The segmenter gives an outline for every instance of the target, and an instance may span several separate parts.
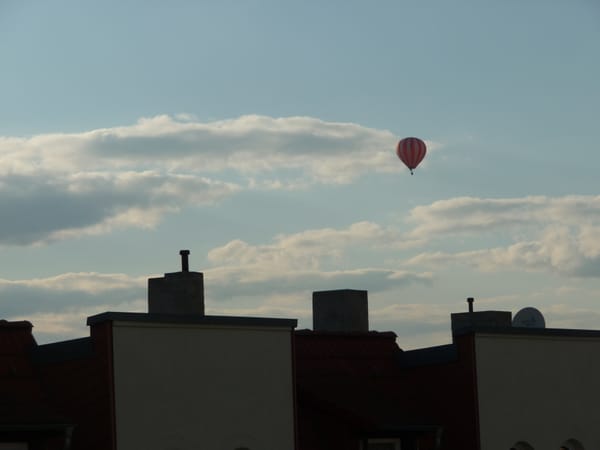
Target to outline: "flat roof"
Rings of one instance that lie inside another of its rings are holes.
[[[297,319],[252,317],[204,315],[180,314],[145,313],[123,312],[104,312],[87,318],[87,324],[89,326],[109,321],[151,323],[174,324],[190,324],[209,325],[274,327],[295,328],[297,325]]]
[[[573,329],[551,328],[508,327],[494,327],[478,326],[467,326],[454,334],[459,336],[469,334],[491,334],[514,335],[543,336],[570,337],[600,337],[600,330]]]

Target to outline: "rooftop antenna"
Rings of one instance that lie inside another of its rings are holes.
[[[474,298],[472,297],[468,297],[467,299],[468,307],[468,311],[469,313],[473,313],[473,308]]]

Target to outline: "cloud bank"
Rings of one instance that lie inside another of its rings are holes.
[[[315,229],[293,234],[275,236],[270,243],[253,245],[236,239],[211,250],[208,256],[212,265],[204,270],[207,311],[212,314],[236,314],[289,316],[296,313],[300,317],[309,316],[311,291],[345,288],[366,289],[372,294],[382,293],[412,285],[431,285],[434,276],[428,271],[414,271],[380,265],[373,267],[363,265],[361,261],[346,261],[348,251],[358,247],[375,253],[387,242],[399,238],[399,233],[370,222],[359,222],[338,230],[333,228]],[[0,280],[0,307],[3,317],[33,319],[39,320],[47,336],[58,333],[65,333],[67,322],[62,317],[76,318],[83,324],[86,316],[107,310],[146,311],[146,279],[154,275],[135,277],[124,274],[68,273],[53,277],[19,280]],[[340,261],[345,261],[346,268],[340,268]],[[51,318],[55,318],[55,325],[50,324]],[[80,326],[72,330],[81,330]]]
[[[12,280],[0,279],[0,307],[3,317],[26,317],[31,314],[38,313],[60,313],[97,310],[101,306],[110,309],[120,305],[137,301],[145,296],[145,287],[147,282],[145,277],[133,277],[123,274],[77,273],[67,273],[52,277],[20,280]]]
[[[408,221],[413,228],[408,234],[413,238],[426,239],[432,242],[444,237],[459,235],[467,238],[485,236],[493,239],[494,235],[501,236],[498,241],[510,236],[513,242],[507,245],[453,252],[427,252],[416,255],[407,261],[407,265],[441,266],[454,263],[464,263],[485,271],[506,270],[520,270],[547,271],[567,276],[590,277],[600,277],[600,196],[569,196],[559,197],[531,196],[522,198],[490,199],[464,197],[434,202],[429,205],[416,207],[409,214]]]
[[[305,295],[313,290],[345,288],[367,289],[373,293],[382,292],[413,284],[430,285],[435,282],[435,272],[456,264],[468,265],[482,271],[516,270],[545,271],[567,277],[600,277],[600,196],[567,196],[558,198],[532,197],[508,199],[457,198],[416,207],[407,216],[409,228],[404,230],[367,221],[354,223],[342,228],[324,228],[274,236],[271,242],[254,244],[236,239],[214,248],[207,255],[211,265],[204,270],[208,297],[218,303],[242,297]],[[19,281],[0,280],[0,300],[3,313],[10,316],[36,311],[46,312],[75,309],[84,305],[105,304],[112,298],[116,304],[145,298],[145,278],[93,273],[89,274],[66,274],[51,278]],[[432,251],[438,241],[457,235],[463,236],[459,252]],[[508,240],[505,245],[481,247],[480,235],[503,234],[497,241]],[[350,254],[358,249],[365,256],[381,262],[374,265],[351,259]],[[381,257],[388,249],[408,256],[400,261]],[[415,245],[420,245],[427,250],[419,253]]]
[[[308,117],[274,118],[250,115],[230,120],[203,123],[187,117],[156,116],[129,126],[93,130],[81,133],[39,135],[26,138],[0,137],[0,245],[29,245],[91,234],[102,234],[122,227],[153,228],[164,216],[185,208],[214,204],[245,189],[296,189],[318,184],[346,184],[367,173],[400,172],[392,150],[396,139],[390,132],[347,123],[327,122]],[[274,236],[268,242],[250,243],[236,238],[209,251],[205,273],[208,311],[227,312],[307,316],[306,303],[312,290],[347,288],[366,289],[379,296],[409,286],[428,286],[436,283],[436,272],[456,263],[484,271],[510,270],[547,272],[566,277],[600,277],[600,195],[554,197],[534,196],[498,199],[462,197],[440,200],[413,208],[398,227],[363,221],[339,228],[324,228]],[[120,274],[74,273],[36,280],[0,280],[0,307],[5,317],[39,318],[49,332],[68,329],[66,317],[84,322],[85,316],[106,310],[145,310],[145,279]],[[411,330],[411,321],[429,325],[441,334],[446,310],[433,321],[422,316],[427,309],[413,305],[409,311],[387,303],[373,309],[374,318],[384,325],[389,320]],[[351,259],[357,252],[371,256],[369,263]],[[453,251],[436,249],[437,245],[452,242]]]
[[[146,227],[155,225],[164,215],[184,207],[214,203],[243,189],[290,189],[318,183],[332,184],[347,183],[367,172],[388,172],[400,169],[392,163],[395,137],[388,131],[372,129],[349,123],[327,122],[308,117],[275,118],[252,115],[235,119],[204,123],[187,119],[182,120],[163,115],[139,120],[135,125],[93,130],[81,133],[36,135],[28,138],[0,137],[0,207],[6,220],[0,221],[0,244],[29,244],[67,238],[81,233],[105,233],[117,227]]]
[[[377,302],[371,305],[371,315],[376,328],[398,330],[404,346],[418,346],[420,342],[443,342],[448,333],[448,315],[453,309],[451,304],[428,301],[422,304],[396,302],[399,292],[408,288],[434,286],[439,279],[437,274],[454,265],[466,265],[481,271],[535,271],[556,274],[564,278],[563,286],[577,285],[579,302],[597,295],[576,280],[600,276],[600,202],[598,196],[567,196],[563,197],[531,197],[502,199],[462,198],[450,199],[416,207],[407,216],[408,228],[386,226],[367,221],[351,224],[346,227],[314,229],[297,233],[275,235],[269,242],[251,243],[236,239],[214,248],[207,254],[210,266],[205,269],[207,312],[211,314],[232,314],[299,317],[305,326],[310,326],[310,291],[345,288],[366,289]],[[6,318],[35,320],[43,340],[50,340],[82,334],[86,316],[107,310],[146,311],[146,278],[121,274],[69,273],[54,277],[26,280],[0,280],[0,308]],[[566,306],[573,293],[564,291],[536,296],[530,292],[527,301],[542,307],[556,326],[589,326],[595,310],[591,305],[576,311]],[[488,300],[501,308],[522,306],[523,298]],[[459,251],[432,251],[438,243],[452,241]],[[357,250],[380,263],[369,264],[350,256]],[[387,251],[408,256],[401,260],[382,257]],[[498,246],[482,247],[497,236]],[[484,305],[487,299],[478,299]]]

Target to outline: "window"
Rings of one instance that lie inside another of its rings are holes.
[[[400,441],[399,439],[369,439],[367,442],[367,450],[401,450]]]

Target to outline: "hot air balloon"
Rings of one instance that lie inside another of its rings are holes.
[[[396,148],[396,153],[400,160],[409,168],[412,176],[414,170],[423,159],[426,153],[426,145],[421,139],[413,137],[408,137],[399,141]]]

